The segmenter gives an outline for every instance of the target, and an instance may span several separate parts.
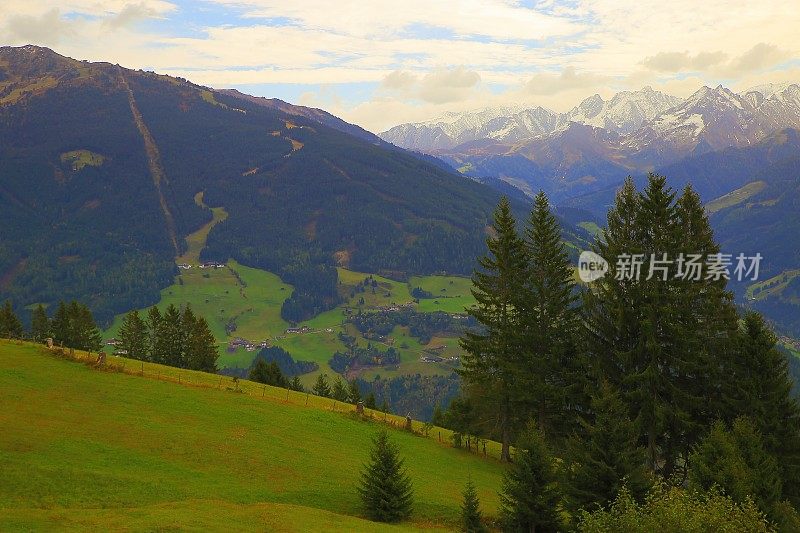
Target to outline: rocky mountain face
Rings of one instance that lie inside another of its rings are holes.
[[[379,135],[388,142],[437,155],[467,175],[505,179],[527,190],[542,189],[550,193],[557,201],[595,192],[621,180],[625,175],[641,173],[675,163],[686,157],[736,147],[752,146],[783,128],[800,128],[800,86],[792,84],[758,86],[738,94],[724,87],[703,87],[685,100],[664,94],[649,87],[633,92],[620,92],[608,101],[597,95],[588,98],[569,112],[558,114],[539,107],[527,109],[495,109],[483,112],[452,114],[445,118],[416,124],[403,124]]]

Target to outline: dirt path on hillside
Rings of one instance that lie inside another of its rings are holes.
[[[174,247],[176,256],[179,254],[179,249],[176,228],[173,216],[170,210],[162,190],[162,183],[168,184],[167,178],[160,160],[160,154],[158,148],[152,135],[144,122],[135,100],[133,93],[121,69],[119,71],[121,83],[127,93],[129,104],[134,120],[141,135],[144,141],[149,168],[159,199],[159,200],[165,219],[170,238]]]

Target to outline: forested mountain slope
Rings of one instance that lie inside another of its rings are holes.
[[[327,307],[335,295],[336,265],[399,276],[444,271],[467,275],[482,247],[489,215],[501,193],[396,149],[389,149],[297,114],[212,90],[178,79],[101,63],[89,63],[65,58],[44,47],[0,48],[0,268],[0,298],[13,297],[16,307],[74,297],[88,302],[102,322],[121,311],[157,302],[158,289],[169,284],[175,272],[174,258],[185,248],[184,238],[211,219],[210,207],[225,207],[229,218],[212,229],[201,259],[236,259],[244,264],[271,270],[296,287],[294,295],[306,315]],[[194,202],[201,191],[205,205]]]

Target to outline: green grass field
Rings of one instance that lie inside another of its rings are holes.
[[[785,271],[773,277],[753,284],[749,286],[746,291],[746,297],[749,299],[760,300],[770,296],[779,295],[788,284],[796,277],[800,275],[800,269],[794,269]]]
[[[486,515],[496,517],[502,467],[497,461],[447,447],[436,440],[390,429],[392,440],[398,444],[415,487],[416,499],[412,521],[394,528],[363,521],[355,486],[373,434],[385,425],[376,421],[362,421],[346,413],[332,413],[329,409],[346,410],[353,407],[311,396],[309,407],[302,404],[307,396],[242,381],[243,394],[227,391],[220,377],[144,363],[145,378],[118,372],[101,372],[79,362],[57,359],[38,346],[0,341],[0,420],[4,431],[0,432],[0,530],[159,530],[384,531],[452,527],[457,519],[461,490],[469,475],[476,483]],[[139,369],[140,362],[111,358],[114,364],[128,363],[128,370]],[[182,378],[182,385],[163,380]],[[162,380],[148,378],[158,372]]]
[[[282,302],[291,295],[293,287],[282,282],[275,274],[229,261],[224,269],[199,269],[199,258],[211,228],[228,217],[223,208],[212,208],[213,219],[187,238],[187,251],[175,261],[193,266],[187,270],[182,269],[172,285],[162,290],[158,306],[162,311],[170,304],[180,307],[189,304],[195,313],[205,317],[220,347],[219,368],[248,368],[257,352],[249,352],[241,348],[230,354],[226,349],[229,338],[239,337],[258,342],[264,340],[287,350],[295,360],[312,361],[319,365],[319,371],[300,377],[304,386],[311,387],[319,373],[334,374],[327,363],[335,351],[345,351],[345,346],[338,338],[346,317],[343,312],[346,307],[357,308],[367,311],[382,307],[412,302],[411,289],[419,286],[436,297],[422,300],[414,307],[421,312],[445,311],[451,313],[463,313],[465,308],[475,303],[470,291],[471,281],[467,278],[451,276],[412,277],[407,283],[372,274],[377,286],[359,292],[354,289],[371,275],[339,268],[339,291],[345,301],[341,306],[301,323],[314,331],[304,334],[285,334],[288,323],[280,317]],[[389,377],[407,374],[451,374],[451,366],[419,362],[424,347],[402,330],[393,333],[395,347],[401,350],[401,364],[396,368],[367,371],[367,376],[379,374]],[[124,316],[119,314],[103,335],[107,339],[117,336]],[[202,193],[197,193],[194,201],[200,206],[205,207]],[[233,323],[237,327],[231,335],[226,334],[226,325]],[[350,328],[349,332],[359,337],[358,332]],[[398,348],[401,343],[407,344],[407,348]]]
[[[408,281],[411,288],[418,287],[433,294],[433,299],[421,299],[417,307],[419,311],[424,312],[444,311],[450,313],[464,313],[465,309],[475,304],[475,300],[471,293],[472,283],[470,278],[450,276],[426,276],[422,277],[413,277]]]
[[[713,200],[706,204],[706,210],[710,215],[725,208],[734,206],[740,204],[761,191],[766,187],[766,182],[762,181],[755,181],[747,184],[742,187]]]

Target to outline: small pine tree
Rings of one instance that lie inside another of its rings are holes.
[[[690,457],[690,466],[689,477],[694,486],[702,490],[707,490],[716,485],[736,502],[743,503],[750,497],[768,515],[781,498],[781,482],[779,466],[776,460],[765,450],[762,438],[749,419],[742,417],[735,419],[729,431],[723,422],[715,423],[708,435],[695,447]]]
[[[434,407],[433,414],[432,413],[431,423],[436,426],[440,427],[444,427],[445,421],[444,414],[439,403],[436,403]]]
[[[367,396],[365,400],[365,407],[368,408],[372,409],[376,409],[376,400],[375,396],[373,392],[370,392]]]
[[[346,402],[348,398],[348,388],[344,384],[340,377],[338,375],[334,382],[331,393],[332,398],[338,401]]]
[[[411,481],[403,467],[403,459],[399,457],[398,448],[390,441],[386,430],[382,430],[374,438],[369,462],[362,473],[360,484],[358,488],[367,516],[372,520],[383,522],[397,522],[409,517],[412,511],[413,499],[413,489]]]
[[[7,300],[1,310],[0,308],[0,337],[13,338],[21,337],[23,330],[22,324],[14,312],[11,302]]]
[[[626,486],[635,498],[643,497],[651,485],[647,472],[647,458],[644,448],[639,446],[636,426],[627,413],[627,409],[620,396],[607,382],[603,382],[591,401],[592,418],[584,423],[582,435],[568,439],[567,446],[566,486],[570,502],[574,510],[591,510],[596,506],[605,506],[614,501],[622,487]]]
[[[43,305],[39,304],[32,312],[31,331],[34,340],[38,342],[42,342],[51,335],[51,329],[50,320]]]
[[[296,374],[292,379],[291,384],[290,382],[289,388],[295,391],[302,392],[304,391],[304,388],[300,381],[299,377]]]
[[[275,361],[268,363],[261,357],[257,357],[255,363],[250,371],[248,379],[261,383],[277,387],[286,388],[289,384]]]
[[[331,392],[329,384],[328,385],[327,374],[323,374],[318,375],[318,376],[312,391],[315,395],[323,397],[331,397]]]
[[[149,354],[148,359],[150,361],[163,364],[166,360],[164,341],[164,337],[161,333],[163,326],[163,317],[158,307],[154,306],[148,310],[147,317],[148,339]]]
[[[380,411],[384,413],[388,413],[390,412],[390,408],[387,400],[384,398],[381,405],[380,410]]]
[[[488,530],[482,523],[482,514],[480,510],[480,504],[476,489],[471,479],[469,479],[463,493],[463,500],[461,508],[460,523],[461,531],[465,533],[482,533]]]
[[[99,351],[102,345],[102,336],[95,322],[91,312],[86,305],[73,301],[68,305],[69,320],[74,337],[72,347],[83,350],[92,351]]]
[[[358,386],[357,380],[354,379],[349,385],[348,398],[349,402],[355,405],[361,400],[361,395],[360,390]]]
[[[561,497],[557,488],[554,461],[540,432],[533,427],[529,427],[522,435],[517,443],[513,463],[504,476],[501,495],[501,512],[505,531],[523,532],[532,531],[550,531],[559,529],[560,523],[557,507]]]

